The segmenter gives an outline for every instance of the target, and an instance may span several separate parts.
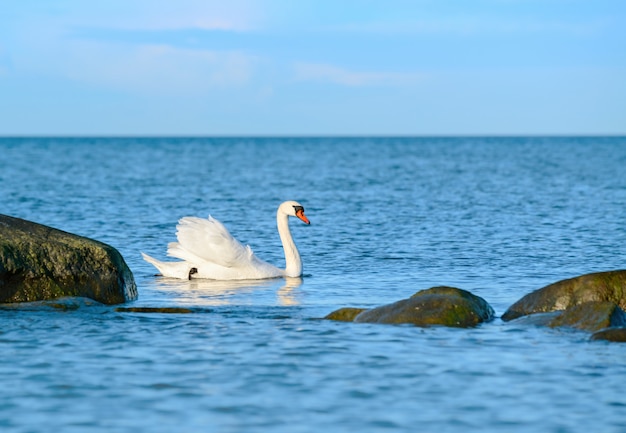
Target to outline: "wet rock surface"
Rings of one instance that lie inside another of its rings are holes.
[[[107,244],[25,220],[0,214],[0,303],[30,302],[53,299],[70,296],[90,298],[104,304],[118,304],[137,298],[137,290],[133,275],[119,252]]]
[[[577,305],[567,310],[549,322],[549,327],[570,327],[591,332],[595,332],[605,328],[612,327],[626,326],[626,313],[618,306],[614,302],[600,301],[593,301]]]
[[[619,306],[622,310],[626,310],[626,269],[587,274],[573,278],[559,281],[544,287],[526,295],[511,306],[502,316],[502,320],[507,321],[515,319],[528,314],[542,313],[560,310],[566,310],[577,305],[592,301],[609,301]]]
[[[604,329],[594,333],[591,337],[591,341],[592,340],[596,341],[601,340],[613,342],[626,342],[626,327],[617,327],[613,328]]]
[[[483,299],[467,291],[451,287],[440,286],[418,292],[411,297],[394,303],[363,311],[353,317],[353,321],[359,323],[404,324],[411,324],[423,327],[431,326],[466,327],[473,327],[494,318],[494,312],[491,306]],[[336,311],[325,317],[334,320],[341,320],[333,317],[345,317],[347,322],[356,309],[345,308]]]
[[[323,318],[325,319],[339,321],[352,322],[356,316],[367,310],[363,308],[358,308],[346,307],[334,311]]]

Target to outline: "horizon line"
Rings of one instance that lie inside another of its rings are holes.
[[[626,132],[622,133],[550,133],[538,134],[534,133],[524,134],[519,133],[501,134],[492,133],[480,134],[476,133],[460,134],[440,134],[436,133],[428,134],[151,134],[147,133],[143,134],[0,134],[0,139],[17,138],[562,138],[571,138],[575,137],[586,138],[626,138]]]

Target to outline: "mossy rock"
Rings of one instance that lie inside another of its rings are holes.
[[[103,243],[32,222],[0,214],[0,303],[29,302],[54,299],[64,297],[86,297],[104,304],[118,304],[137,298],[137,290],[133,275],[121,255],[115,248]]]
[[[626,327],[612,327],[595,332],[591,337],[591,340],[600,340],[614,342],[626,342]]]
[[[549,327],[570,327],[586,331],[595,332],[605,328],[611,327],[626,326],[626,313],[618,306],[615,303],[606,301],[593,301],[577,305],[566,310],[561,314],[549,323]]]
[[[542,313],[561,310],[566,310],[580,304],[592,301],[608,301],[614,303],[626,311],[626,269],[588,274],[577,277],[556,282],[526,295],[511,306],[502,316],[502,320],[507,321],[515,319],[528,314]]]
[[[464,290],[450,287],[435,287],[417,293],[409,298],[390,304],[364,311],[355,317],[354,321],[360,323],[409,324],[423,327],[432,326],[465,327],[473,327],[494,318],[494,312],[491,306],[483,299]]]
[[[348,322],[352,322],[356,316],[367,309],[360,308],[344,307],[346,308],[341,308],[330,313],[323,319],[331,320]]]

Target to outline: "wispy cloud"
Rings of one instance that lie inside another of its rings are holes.
[[[299,81],[308,81],[329,82],[339,85],[356,87],[363,86],[388,86],[405,85],[423,80],[426,75],[415,73],[381,72],[379,71],[360,71],[352,70],[329,64],[313,63],[297,63],[294,65],[295,79]]]
[[[262,13],[254,2],[247,0],[216,1],[206,0],[180,0],[175,2],[160,0],[137,0],[132,6],[136,12],[130,16],[124,17],[116,13],[113,20],[107,20],[105,24],[109,28],[119,28],[129,30],[171,30],[190,29],[213,30],[246,31],[253,29],[258,26],[258,22]]]
[[[54,23],[67,29],[75,27],[132,30],[138,31],[145,30],[168,30],[191,29],[244,31],[258,27],[264,13],[257,3],[251,0],[178,0],[174,2],[167,0],[134,0],[130,2],[124,2],[122,7],[120,2],[115,1],[107,2],[74,2],[66,8],[58,5],[58,11],[42,16],[46,23]],[[38,19],[37,15],[23,18],[32,22]]]
[[[119,14],[119,4],[111,6],[107,3],[76,3],[70,10],[46,16],[23,17],[20,26],[16,27],[12,37],[19,49],[10,50],[12,68],[8,69],[0,50],[0,74],[27,74],[38,76],[59,77],[111,90],[117,90],[130,94],[139,93],[189,95],[202,94],[217,88],[225,89],[244,86],[250,81],[257,59],[254,55],[234,50],[222,50],[182,47],[166,42],[155,43],[115,37],[115,30],[157,30],[190,29],[243,31],[252,27],[255,22],[254,8],[247,8],[249,1],[239,0],[228,2],[185,0],[179,2],[138,0],[128,3],[125,14]],[[73,30],[78,28],[111,30],[111,39],[106,32],[96,38]]]
[[[253,57],[235,52],[218,52],[202,50],[183,49],[165,45],[141,45],[137,46],[96,43],[76,43],[66,52],[65,61],[68,67],[60,66],[59,74],[73,80],[133,93],[173,94],[177,95],[202,94],[216,88],[240,87],[249,83],[255,61]]]
[[[381,34],[436,35],[455,35],[459,36],[478,35],[502,35],[555,33],[573,35],[583,35],[596,34],[616,24],[607,18],[588,20],[572,21],[541,17],[531,18],[512,17],[497,15],[465,15],[463,16],[435,17],[424,19],[400,19],[392,21],[381,20],[377,21],[346,24],[334,27],[334,30],[362,33]]]

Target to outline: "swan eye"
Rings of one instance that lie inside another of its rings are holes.
[[[304,212],[304,208],[301,206],[293,206],[296,214],[300,211]]]

